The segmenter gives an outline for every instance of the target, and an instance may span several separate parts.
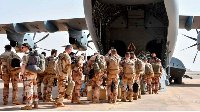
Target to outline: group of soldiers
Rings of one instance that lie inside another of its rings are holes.
[[[22,59],[15,53],[11,51],[11,46],[6,44],[5,48],[5,52],[0,55],[0,78],[4,81],[3,98],[4,105],[8,105],[9,84],[10,78],[12,83],[13,88],[13,92],[12,103],[18,105],[22,104],[18,100],[18,80],[23,81],[24,90],[23,91],[23,98],[22,103],[27,105],[20,108],[23,110],[31,110],[34,104],[34,108],[38,108],[38,100],[42,100],[44,102],[53,102],[58,107],[66,107],[63,103],[65,97],[73,103],[84,103],[80,100],[82,84],[82,79],[83,75],[88,78],[85,84],[87,88],[91,87],[92,93],[92,103],[99,103],[100,87],[103,85],[107,87],[108,103],[116,103],[118,94],[118,86],[121,79],[122,86],[121,93],[122,91],[121,101],[130,100],[128,101],[136,100],[141,97],[141,84],[147,85],[147,91],[151,94],[153,93],[158,94],[158,90],[160,89],[160,80],[162,72],[162,66],[160,62],[160,59],[156,58],[155,53],[152,54],[152,58],[149,59],[149,64],[147,58],[140,59],[135,56],[134,52],[127,52],[125,55],[125,59],[122,59],[117,53],[117,49],[112,49],[104,56],[96,53],[86,62],[86,66],[84,66],[84,61],[85,57],[82,55],[76,57],[73,64],[69,54],[72,52],[72,46],[68,44],[65,48],[65,51],[57,56],[57,50],[53,49],[51,52],[51,56],[45,57],[46,53],[39,54],[39,58],[31,53],[30,49],[30,45],[27,43],[23,43],[21,49],[24,54]],[[53,86],[55,79],[58,80],[58,86],[59,90],[55,99],[52,98],[52,92]],[[41,88],[41,82],[44,86],[42,95]],[[41,63],[46,63],[44,68]],[[38,63],[37,59],[41,60],[39,64]],[[21,67],[18,63],[22,63]],[[144,89],[143,93],[147,92]],[[158,69],[160,70],[153,70]]]

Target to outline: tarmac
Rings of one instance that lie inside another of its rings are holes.
[[[170,85],[166,87],[166,92],[159,92],[159,94],[154,94],[150,95],[148,93],[144,95],[143,94],[141,99],[135,100],[132,102],[118,102],[115,104],[111,103],[107,103],[105,100],[101,100],[101,103],[93,104],[89,101],[87,101],[87,97],[81,97],[81,99],[85,103],[81,104],[72,104],[69,100],[65,99],[63,103],[67,106],[65,107],[61,107],[57,108],[52,102],[45,102],[39,101],[39,108],[35,109],[33,108],[32,112],[33,111],[200,111],[200,75],[188,75],[193,78],[183,78],[183,84],[170,84]],[[16,105],[12,104],[12,87],[11,89],[12,85],[10,82],[10,87],[9,92],[10,90],[9,99],[9,104],[7,105],[3,105],[3,82],[4,81],[0,80],[0,111],[21,111],[20,108],[21,107],[25,105]],[[18,98],[21,103],[22,100],[22,96],[23,84],[19,82],[18,87],[19,87]],[[57,94],[58,90],[57,86],[53,88],[53,98],[55,98]]]

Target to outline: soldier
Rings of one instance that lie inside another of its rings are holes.
[[[94,73],[92,74],[90,73],[89,79],[90,77],[89,84],[87,84],[92,86],[92,103],[99,103],[100,101],[99,102],[99,97],[100,87],[103,82],[103,78],[102,78],[104,74],[106,68],[106,64],[104,56],[97,53],[95,53],[95,55],[91,57],[89,61],[88,62],[88,71],[94,71]]]
[[[38,73],[37,76],[37,83],[38,89],[37,87],[38,96],[39,100],[43,100],[42,96],[41,87],[42,81],[43,83],[44,75],[47,73],[43,72],[42,73]],[[44,56],[45,59],[46,54],[47,53],[43,52],[40,54]],[[45,86],[44,84],[44,88],[47,88]],[[43,97],[44,95],[44,90],[43,92]]]
[[[45,71],[46,75],[45,73],[43,83],[44,84],[43,95],[43,101],[46,102],[54,102],[54,100],[52,98],[52,92],[54,80],[55,77],[56,79],[56,72],[55,68],[57,60],[56,55],[57,57],[57,50],[53,49],[51,51],[51,56],[48,57],[44,60],[46,60],[45,63],[46,61],[45,66]]]
[[[64,96],[66,91],[65,92],[66,84],[67,80],[72,81],[71,64],[71,59],[69,55],[70,54],[72,50],[72,46],[71,45],[67,45],[65,48],[65,51],[64,52],[59,54],[58,59],[57,65],[58,69],[57,67],[56,71],[58,74],[58,89],[59,87],[58,93],[57,95],[55,105],[56,103],[57,107],[65,107],[64,103],[63,105]]]
[[[135,63],[134,61],[130,59],[130,54],[128,51],[125,55],[125,57],[126,59],[121,62],[121,66],[123,67],[122,82],[122,96],[121,101],[127,102],[126,101],[126,99],[127,97],[130,102],[134,99],[132,98],[133,94],[133,81],[135,73]],[[126,92],[127,84],[128,81],[128,85],[129,89],[128,92]]]
[[[117,99],[118,92],[119,76],[118,74],[120,73],[119,63],[120,63],[121,58],[117,53],[116,49],[111,49],[106,56],[107,65],[108,69],[107,67],[108,72],[107,79],[107,85],[108,99],[108,103],[112,103],[110,102],[116,103]],[[114,88],[113,94],[111,91],[111,86],[113,82],[114,86],[113,84]],[[111,54],[111,56],[108,55]]]
[[[153,53],[152,52],[151,57],[149,60],[150,65],[151,64],[155,64],[156,62],[156,60],[157,58],[155,53]]]
[[[5,48],[5,52],[4,53],[0,55],[0,76],[4,82],[3,97],[3,101],[5,106],[6,105],[8,104],[9,90],[9,86],[10,78],[12,83],[13,88],[12,101],[13,104],[19,105],[21,103],[19,102],[18,101],[18,83],[20,68],[20,64],[21,60],[19,56],[15,53],[11,51],[11,46],[9,45],[7,45],[3,48]],[[18,62],[16,61],[18,65],[18,69],[17,66],[12,65],[17,58]],[[1,69],[2,67],[2,71]]]
[[[154,72],[154,76],[152,81],[153,87],[153,92],[156,94],[158,94],[159,85],[160,83],[160,79],[162,75],[162,69],[161,60],[157,58],[156,61],[156,62],[153,66],[152,64]]]
[[[82,67],[83,67],[84,56],[78,56],[75,61],[75,66],[72,71],[72,78],[75,83],[75,85],[72,96],[72,101],[71,101],[72,103],[76,102],[78,103],[82,103],[84,102],[80,101],[80,92],[82,85],[82,81],[83,71]]]
[[[24,43],[24,45],[23,43],[21,48],[23,53],[24,52],[25,53],[22,59],[22,64],[21,71],[20,80],[23,79],[24,81],[24,86],[25,96],[27,100],[26,102],[26,106],[22,107],[21,106],[21,110],[31,110],[32,108],[32,103],[34,104],[34,108],[38,108],[38,104],[37,87],[37,83],[36,79],[37,77],[37,73],[31,71],[26,68],[30,65],[29,62],[30,64],[29,57],[30,57],[29,54],[30,45],[28,43]]]
[[[148,59],[145,57],[143,60],[145,64],[145,74],[144,78],[145,76],[144,80],[145,78],[145,83],[147,83],[147,90],[149,94],[152,94],[152,83],[151,85],[152,79],[154,76],[152,65],[149,63],[148,64]]]

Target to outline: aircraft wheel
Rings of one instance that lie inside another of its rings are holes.
[[[177,78],[177,84],[182,84],[182,76],[181,78]]]

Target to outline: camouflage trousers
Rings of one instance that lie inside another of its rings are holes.
[[[38,86],[37,90],[38,94],[38,98],[42,98],[41,85],[43,81],[44,77],[44,74],[42,74],[38,73],[37,76],[37,86]],[[43,92],[44,94],[44,91]]]
[[[108,74],[107,79],[106,83],[107,81],[107,85],[108,99],[109,101],[112,100],[116,101],[117,99],[118,92],[119,78],[118,74]],[[113,94],[111,91],[111,87],[113,81],[114,83],[115,84]]]
[[[137,73],[135,77],[135,80],[139,87],[138,88],[138,92],[136,93],[134,92],[133,94],[134,98],[139,97],[141,97],[141,88],[140,87],[141,77],[139,73]]]
[[[157,92],[159,88],[160,80],[160,76],[154,76],[152,79],[152,88],[154,92]]]
[[[71,95],[73,91],[74,85],[75,85],[74,81],[68,81],[68,77],[67,74],[61,73],[63,74],[59,75],[57,79],[58,79],[58,88],[59,88],[56,99],[56,103],[58,104],[62,104],[64,99],[64,95],[66,94]],[[67,89],[66,87],[67,84]]]
[[[3,102],[8,102],[9,92],[9,85],[10,79],[11,79],[13,90],[12,97],[12,101],[17,101],[18,99],[18,85],[19,75],[17,74],[3,74],[3,78],[2,79],[4,82],[3,97]]]
[[[56,74],[50,74],[46,73],[48,74],[44,75],[43,84],[44,84],[43,95],[43,99],[46,100],[52,99],[52,93],[53,87],[54,79],[56,76]]]
[[[101,74],[97,75],[94,75],[96,76],[91,79],[92,93],[92,102],[99,102],[100,88],[101,84],[103,83],[103,79],[101,77]],[[100,77],[98,77],[99,75]]]
[[[33,73],[33,72],[26,71],[24,77],[24,90],[25,94],[24,94],[27,100],[26,102],[26,106],[31,106],[33,102],[34,100],[34,102],[38,102],[37,87],[37,83],[36,79],[37,77],[37,73]]]
[[[74,80],[75,84],[75,86],[73,90],[72,99],[72,100],[79,101],[80,99],[80,92],[82,85],[82,83],[81,78],[78,80]]]
[[[133,92],[133,83],[134,75],[123,75],[122,78],[121,82],[122,80],[122,94],[121,98],[122,100],[126,100],[126,98],[129,98],[127,99],[131,101],[132,100]],[[127,84],[128,81],[129,90],[130,91],[126,92]]]
[[[147,90],[149,94],[152,94],[152,77],[147,77]]]

